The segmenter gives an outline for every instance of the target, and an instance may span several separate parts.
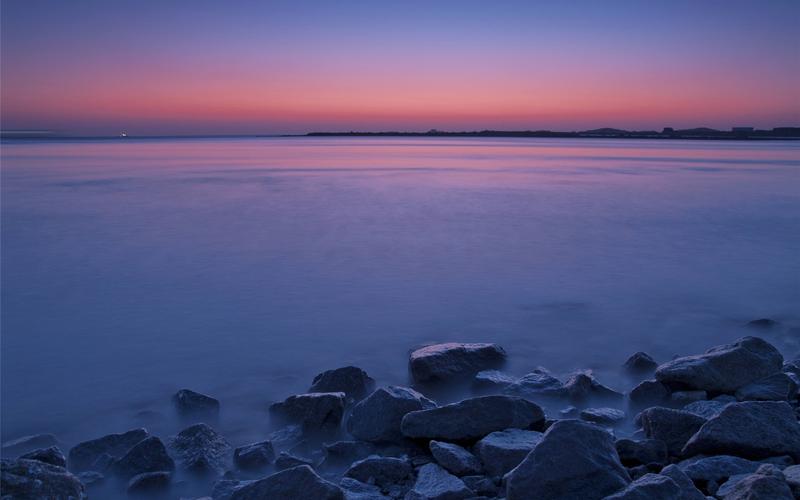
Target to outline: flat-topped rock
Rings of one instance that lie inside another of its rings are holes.
[[[413,389],[402,387],[391,386],[380,388],[355,405],[347,422],[347,429],[357,439],[370,442],[391,442],[401,440],[403,436],[401,430],[401,422],[404,416],[409,412],[434,408],[436,404]]]
[[[77,477],[69,472],[64,468],[37,460],[21,459],[12,460],[2,459],[0,463],[0,492],[3,498],[18,499],[84,499],[85,490],[84,486]]]
[[[476,443],[474,447],[475,452],[481,460],[487,472],[494,477],[501,477],[516,467],[541,440],[543,435],[541,432],[518,429],[505,429],[507,430],[492,432]]]
[[[441,381],[463,376],[470,376],[480,371],[500,367],[505,362],[506,353],[499,345],[490,343],[444,343],[426,346],[411,352],[409,363],[411,374],[415,382],[420,383],[426,382]]]
[[[451,473],[457,476],[472,475],[479,474],[482,470],[481,462],[477,457],[461,446],[454,444],[432,440],[429,444],[430,451],[437,463]]]
[[[205,423],[199,423],[186,428],[169,440],[169,448],[176,458],[181,469],[187,472],[200,475],[209,474],[221,475],[229,465],[232,448],[225,438]]]
[[[314,472],[312,468],[306,465],[300,465],[271,475],[267,477],[250,483],[235,489],[230,497],[231,500],[261,500],[265,499],[278,500],[312,499],[317,500],[344,500],[344,495],[340,487],[323,479]]]
[[[637,479],[622,490],[614,494],[605,497],[605,500],[683,500],[683,494],[679,485],[673,481],[670,477],[652,473],[648,473]]]
[[[212,397],[187,389],[181,389],[174,394],[172,398],[173,405],[180,416],[186,418],[208,418],[212,420],[218,418],[220,409],[220,404],[218,400]]]
[[[155,436],[151,436],[141,441],[135,445],[122,457],[111,464],[110,471],[115,475],[124,480],[128,480],[134,476],[142,473],[163,471],[172,472],[175,468],[174,461],[168,454],[166,448],[161,440]]]
[[[466,486],[464,482],[438,465],[434,464],[427,464],[420,468],[417,479],[413,487],[406,496],[406,500],[457,500],[466,499],[475,496],[474,492]]]
[[[44,449],[38,449],[22,455],[18,458],[25,459],[36,460],[53,465],[61,467],[66,467],[66,458],[60,449],[56,446],[52,446]]]
[[[345,394],[341,391],[331,393],[310,393],[291,396],[282,402],[272,404],[269,411],[273,416],[283,420],[301,425],[304,431],[313,433],[322,432],[332,432],[338,429],[341,423],[345,406]]]
[[[364,370],[354,366],[348,366],[323,372],[314,377],[309,393],[330,393],[341,392],[345,394],[348,401],[359,401],[373,391],[375,382]]]
[[[97,470],[102,472],[102,469],[95,469],[94,466],[98,460],[105,455],[109,457],[113,460],[122,456],[136,444],[148,437],[147,430],[141,429],[134,429],[124,433],[107,435],[100,438],[83,442],[76,445],[70,449],[68,456],[68,462],[70,470],[77,472],[92,470]],[[105,463],[104,466],[109,464]]]
[[[255,470],[263,468],[275,461],[275,453],[271,441],[267,440],[238,447],[234,450],[233,459],[234,464],[239,468],[245,470]]]
[[[670,455],[677,456],[681,454],[683,448],[688,441],[705,424],[706,419],[695,414],[684,411],[660,407],[652,407],[643,411],[636,417],[636,421],[640,423],[646,436],[651,439],[655,439],[665,442]]]
[[[498,370],[482,370],[475,375],[473,381],[473,388],[478,391],[491,392],[500,392],[508,386],[516,382],[516,378],[508,374]]]

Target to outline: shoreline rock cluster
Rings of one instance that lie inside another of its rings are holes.
[[[172,398],[177,413],[191,425],[163,441],[142,428],[105,436],[72,446],[65,458],[54,435],[24,437],[3,446],[3,455],[15,454],[19,458],[2,460],[2,498],[87,498],[100,486],[115,494],[159,498],[375,500],[548,499],[668,500],[718,498],[727,500],[800,498],[799,360],[785,361],[776,348],[759,337],[745,337],[731,343],[659,364],[645,353],[634,353],[622,368],[639,382],[625,394],[605,386],[588,371],[575,373],[563,381],[541,367],[519,378],[501,371],[507,354],[498,344],[435,344],[412,351],[408,363],[414,387],[375,387],[375,381],[363,370],[351,366],[325,371],[314,378],[308,392],[290,396],[268,408],[272,421],[283,425],[265,440],[235,447],[213,428],[221,407],[215,398],[183,388]],[[427,388],[469,383],[474,394],[455,403],[438,405]]]

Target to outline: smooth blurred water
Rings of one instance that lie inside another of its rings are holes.
[[[520,374],[540,364],[559,374],[590,367],[608,384],[626,390],[617,368],[634,351],[645,350],[660,360],[699,351],[748,333],[742,324],[765,315],[783,323],[765,336],[792,357],[800,348],[800,143],[505,139],[373,138],[270,138],[258,139],[2,142],[2,440],[33,432],[55,432],[66,444],[143,424],[174,430],[157,416],[169,412],[169,396],[181,386],[218,396],[224,406],[221,427],[235,444],[267,433],[266,403],[306,389],[315,373],[350,363],[363,367],[381,383],[407,384],[407,350],[419,343],[450,340],[499,342],[510,352],[510,370]]]

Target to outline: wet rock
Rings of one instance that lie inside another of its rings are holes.
[[[34,435],[29,435],[5,442],[0,449],[0,455],[5,457],[12,456],[17,456],[23,453],[37,449],[46,448],[53,446],[60,446],[59,440],[52,434],[36,434]]]
[[[194,474],[212,474],[221,475],[228,466],[230,456],[232,449],[229,443],[216,431],[206,424],[200,423],[191,426],[183,430],[177,435],[171,438],[169,442],[170,449],[176,457],[181,469]]]
[[[694,391],[676,391],[671,393],[670,398],[671,404],[681,408],[693,402],[706,400],[708,395],[706,391],[700,391],[696,390]]]
[[[275,449],[288,449],[297,445],[303,441],[303,430],[301,425],[289,425],[272,432],[268,437],[268,441],[270,441]]]
[[[348,431],[357,439],[370,442],[397,441],[403,438],[400,428],[402,419],[408,412],[434,408],[436,404],[410,388],[390,386],[385,388],[380,388],[354,406],[351,414],[347,422]]]
[[[90,470],[101,470],[92,467],[102,456],[106,455],[110,458],[109,462],[125,454],[135,445],[149,436],[145,429],[135,429],[121,434],[112,434],[96,439],[80,443],[70,449],[68,457],[69,468],[74,471],[79,472]]]
[[[300,424],[305,432],[332,432],[338,430],[343,416],[345,404],[345,395],[342,391],[332,393],[310,393],[291,396],[284,401],[270,406],[270,411],[273,416],[294,423]]]
[[[24,459],[36,460],[53,465],[61,467],[66,467],[66,458],[59,448],[55,446],[43,449],[38,449],[20,456],[19,458]]]
[[[264,499],[277,500],[292,500],[304,498],[319,500],[344,500],[344,494],[338,486],[323,479],[316,474],[310,466],[300,465],[274,474],[236,489],[231,496],[231,500],[260,500]]]
[[[345,500],[390,500],[391,497],[384,495],[381,491],[379,487],[361,482],[352,478],[345,477],[340,480],[339,486],[342,488],[344,494]]]
[[[218,418],[220,409],[220,404],[218,400],[209,396],[187,389],[182,389],[172,396],[172,401],[178,414],[183,417],[196,417],[214,419]]]
[[[779,469],[772,465],[767,464],[761,466],[755,473],[748,476],[737,482],[731,491],[724,498],[727,500],[757,500],[761,499],[780,500],[793,500],[793,494],[783,475]]]
[[[568,397],[568,392],[563,383],[549,372],[545,369],[540,367],[522,377],[511,384],[507,385],[503,391],[503,394],[511,395],[521,397],[533,401],[543,399],[563,398]]]
[[[703,401],[697,401],[690,403],[683,408],[683,411],[689,412],[707,419],[711,418],[719,414],[728,403],[714,400],[705,400]]]
[[[286,452],[281,452],[275,461],[275,466],[277,470],[284,470],[292,468],[303,465],[306,465],[312,468],[314,465],[312,461],[302,458],[296,456]]]
[[[4,459],[0,461],[0,491],[3,498],[18,499],[66,499],[70,498],[79,499],[84,498],[84,486],[79,479],[64,468],[36,460],[20,459],[13,460]]]
[[[169,489],[172,476],[171,472],[161,471],[150,472],[137,475],[130,479],[127,486],[127,493],[137,495],[149,495],[163,492]]]
[[[602,384],[588,371],[582,371],[572,375],[563,386],[572,401],[579,402],[584,402],[588,400],[595,401],[615,402],[624,400],[624,395]]]
[[[654,372],[658,365],[658,363],[650,356],[646,353],[640,351],[635,353],[628,358],[624,364],[623,367],[625,371],[632,375],[640,375]]]
[[[780,372],[751,383],[737,390],[735,394],[736,398],[740,401],[752,400],[757,401],[785,401],[793,398],[797,394],[798,387],[794,380],[786,373]]]
[[[308,393],[333,393],[340,392],[344,393],[348,401],[359,401],[373,391],[375,382],[365,371],[354,366],[348,366],[340,368],[326,371],[319,374],[314,378]]]
[[[364,483],[377,485],[384,491],[388,491],[391,486],[409,482],[412,478],[413,474],[413,469],[409,461],[405,458],[382,457],[375,455],[356,462],[344,473],[344,476],[352,478]]]
[[[669,399],[670,393],[667,387],[660,382],[653,380],[647,380],[640,383],[629,392],[628,396],[630,401],[634,407],[640,408],[659,405]]]
[[[477,373],[473,380],[473,388],[479,391],[488,392],[499,392],[515,382],[516,382],[516,378],[498,370],[484,370]]]
[[[720,483],[731,476],[743,474],[749,474],[755,472],[762,464],[759,462],[752,461],[738,457],[726,455],[708,456],[695,457],[684,460],[678,463],[677,467],[691,479],[696,482],[702,482],[713,481]]]
[[[656,371],[656,379],[671,387],[678,388],[705,390],[711,392],[732,393],[744,386],[780,371],[783,363],[783,358],[776,348],[764,340],[756,337],[745,337],[734,343],[715,347],[701,355],[682,357],[660,365]]]
[[[702,426],[707,421],[703,418],[690,412],[659,407],[653,407],[643,411],[636,417],[636,421],[641,423],[646,436],[651,439],[661,440],[666,444],[669,454],[673,456],[678,456],[687,442]]]
[[[589,408],[580,412],[581,419],[602,425],[608,425],[612,426],[621,423],[625,418],[625,413],[620,410],[612,408]]]
[[[705,496],[701,491],[697,489],[692,480],[676,465],[672,464],[664,468],[660,471],[660,474],[671,478],[681,489],[681,500],[706,500]]]
[[[518,465],[537,444],[541,441],[543,434],[539,432],[519,429],[509,429],[491,433],[476,443],[474,449],[489,474],[495,477],[501,477]]]
[[[606,497],[605,500],[682,500],[682,492],[680,487],[670,478],[666,476],[656,474],[648,473],[631,483],[621,491]]]
[[[458,476],[479,474],[482,470],[481,463],[474,455],[462,447],[455,444],[448,443],[432,440],[429,444],[431,453],[438,464],[454,475]]]
[[[576,420],[563,420],[553,424],[544,435],[542,440],[515,469],[506,476],[506,495],[508,500],[525,500],[535,498],[562,499],[578,498],[588,500],[599,499],[625,488],[630,482],[629,475],[619,461],[612,436],[604,430],[592,424]]]
[[[780,323],[772,319],[768,318],[759,318],[761,319],[752,320],[747,323],[748,327],[756,329],[767,330],[780,325]]]
[[[480,371],[499,367],[505,362],[506,353],[499,345],[488,343],[444,343],[423,347],[412,352],[410,356],[410,370],[414,381],[418,383],[447,380],[456,377],[475,374]]]
[[[544,413],[538,405],[524,399],[510,396],[493,395],[467,399],[460,402],[432,409],[411,412],[402,417],[401,428],[404,435],[411,438],[421,438],[454,441],[465,441],[479,439],[492,432],[512,428],[529,428],[544,422]]]
[[[98,485],[104,482],[105,478],[104,474],[94,471],[87,471],[76,474],[81,483],[83,483],[87,488]]]
[[[662,464],[667,463],[668,452],[666,444],[662,440],[648,439],[637,441],[629,439],[618,439],[615,444],[616,449],[622,464],[626,466],[645,465],[653,463]]]
[[[339,441],[329,444],[324,444],[323,447],[325,451],[325,458],[324,463],[326,467],[337,467],[348,466],[354,462],[367,457],[375,453],[375,446],[368,442],[360,441]]]
[[[474,496],[474,492],[468,488],[464,482],[455,476],[450,474],[443,468],[435,464],[427,464],[420,468],[417,479],[413,487],[406,497],[406,500],[455,500],[466,499]]]
[[[795,496],[796,497],[800,498],[800,465],[793,465],[784,469],[783,472],[786,481]]]
[[[272,463],[275,459],[275,453],[271,441],[261,441],[263,442],[254,443],[239,447],[234,450],[233,461],[238,468],[246,470],[255,470],[263,468]]]
[[[136,444],[121,457],[110,465],[110,469],[111,473],[125,480],[127,480],[136,475],[148,472],[166,471],[170,472],[174,470],[175,466],[173,461],[168,454],[165,446],[159,438],[153,436],[145,439]]]
[[[780,455],[791,455],[796,461],[800,461],[800,426],[791,406],[785,402],[744,402],[729,404],[715,417],[707,421],[685,445],[683,452],[686,456],[701,454],[729,454],[746,458],[757,459]]]

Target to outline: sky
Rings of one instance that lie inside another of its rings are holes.
[[[0,5],[0,126],[4,130],[48,130],[77,135],[115,135],[124,130],[131,135],[188,134],[258,134],[327,131],[531,129],[580,130],[607,126],[643,130],[667,127],[800,126],[800,0],[500,1],[286,1],[93,1],[1,0]]]

